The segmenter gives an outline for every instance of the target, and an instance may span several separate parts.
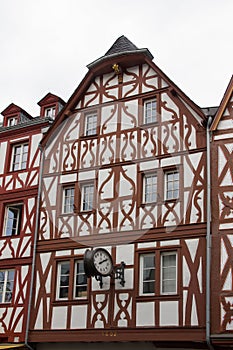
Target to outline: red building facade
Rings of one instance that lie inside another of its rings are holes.
[[[88,65],[88,72],[66,104],[58,97],[49,93],[38,103],[41,108],[40,118],[34,119],[16,105],[10,105],[4,112],[4,125],[1,132],[1,147],[4,164],[0,175],[2,224],[1,250],[2,316],[2,342],[22,343],[37,349],[82,349],[87,348],[93,350],[113,348],[137,349],[226,349],[232,346],[232,214],[232,79],[219,107],[201,109],[170,80],[153,61],[153,57],[148,49],[139,49],[123,35],[119,37],[105,55]],[[48,118],[53,125],[47,130]],[[16,124],[25,119],[25,124]]]

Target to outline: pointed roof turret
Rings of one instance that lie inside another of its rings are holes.
[[[97,65],[103,62],[112,58],[114,58],[127,55],[141,55],[145,56],[151,60],[153,59],[153,56],[147,48],[144,48],[140,49],[134,44],[126,37],[123,35],[119,37],[105,54],[105,55],[96,60],[88,65],[87,66],[88,70],[93,68]]]
[[[127,38],[123,35],[117,39],[111,47],[106,53],[105,56],[108,56],[113,54],[117,54],[125,52],[134,51],[138,50],[138,48]]]

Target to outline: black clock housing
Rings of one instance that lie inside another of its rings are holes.
[[[107,250],[102,248],[96,248],[98,249],[91,250],[87,249],[85,252],[84,257],[84,270],[87,277],[98,276],[103,276],[103,277],[112,275],[113,269],[113,261],[111,256]]]

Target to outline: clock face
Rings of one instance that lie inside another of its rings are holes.
[[[93,258],[93,263],[96,270],[100,275],[107,276],[111,274],[113,269],[113,264],[111,255],[104,249],[99,248],[94,251]]]

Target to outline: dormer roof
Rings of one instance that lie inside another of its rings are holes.
[[[37,103],[40,107],[46,105],[52,104],[58,102],[59,102],[63,105],[65,105],[65,101],[58,96],[49,92],[50,93],[48,93]]]
[[[33,119],[34,118],[25,111],[25,110],[13,103],[11,103],[8,107],[1,112],[1,113],[4,117],[10,115],[21,113],[26,117],[29,119]]]

